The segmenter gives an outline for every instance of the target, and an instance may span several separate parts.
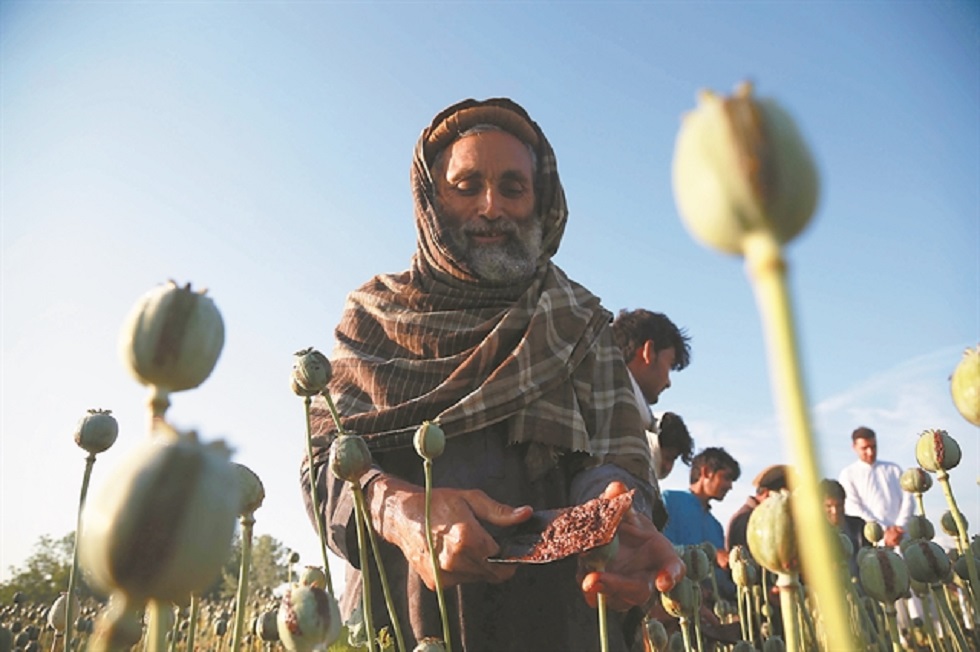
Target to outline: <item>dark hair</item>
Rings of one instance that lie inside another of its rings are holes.
[[[876,439],[876,433],[871,429],[867,427],[862,426],[855,429],[852,433],[852,442],[855,442],[859,439]]]
[[[665,412],[659,422],[659,443],[661,448],[668,447],[679,451],[682,462],[687,465],[691,465],[694,442],[685,424],[680,416],[671,412]]]
[[[820,486],[821,493],[824,499],[830,498],[835,500],[844,501],[846,497],[846,492],[842,484],[836,480],[832,479],[825,479],[821,481]]]
[[[713,473],[723,469],[728,469],[731,473],[733,482],[740,477],[740,467],[737,461],[726,451],[722,448],[718,447],[709,447],[704,449],[700,452],[692,459],[690,473],[690,481],[692,485],[700,478],[702,468],[706,469],[709,473]]]
[[[664,314],[642,309],[630,310],[622,309],[612,324],[614,339],[621,350],[625,359],[628,363],[647,341],[653,341],[655,353],[671,348],[675,350],[675,360],[672,370],[679,371],[683,369],[690,363],[690,338],[684,329],[680,329]]]

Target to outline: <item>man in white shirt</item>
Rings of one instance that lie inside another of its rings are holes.
[[[910,494],[902,490],[900,482],[902,468],[897,464],[877,459],[877,445],[875,432],[869,428],[861,426],[852,432],[852,445],[859,459],[845,468],[839,474],[839,481],[846,491],[845,514],[880,523],[885,530],[884,544],[893,548],[898,545],[904,533],[906,525],[913,514],[914,505]]]
[[[693,451],[693,443],[682,420],[674,415],[668,422],[670,429],[669,442],[663,438],[650,406],[658,402],[660,394],[671,386],[670,372],[683,370],[690,362],[690,338],[683,329],[679,328],[664,314],[642,309],[630,310],[622,309],[612,324],[612,331],[629,369],[638,408],[643,420],[654,461],[653,468],[658,480],[664,479],[670,472],[678,456],[688,465]]]

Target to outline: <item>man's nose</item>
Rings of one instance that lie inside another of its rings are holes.
[[[501,206],[501,197],[499,191],[492,186],[488,186],[481,195],[481,199],[480,210],[481,216],[488,220],[496,220],[502,217]]]

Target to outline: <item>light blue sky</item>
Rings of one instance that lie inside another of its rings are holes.
[[[170,416],[175,425],[227,440],[266,484],[267,498],[254,526],[300,551],[304,563],[319,563],[315,536],[302,510],[296,472],[303,449],[303,406],[288,384],[293,351],[313,345],[328,353],[345,294],[375,273],[406,268],[415,240],[407,175],[416,136],[438,110],[464,97],[510,96],[525,106],[553,143],[572,213],[556,262],[601,297],[609,309],[643,307],[666,312],[693,337],[693,361],[655,408],[682,414],[700,446],[722,445],[742,462],[743,478],[716,511],[723,523],[751,491],[750,480],[764,465],[790,461],[774,416],[758,314],[740,261],[703,249],[686,234],[678,218],[670,186],[670,163],[681,114],[693,108],[701,87],[726,93],[747,77],[792,113],[814,152],[823,179],[820,206],[810,227],[788,250],[805,372],[825,475],[832,476],[853,459],[848,433],[862,423],[878,430],[882,458],[912,466],[914,441],[924,428],[946,428],[965,449],[952,484],[974,530],[980,519],[978,432],[952,408],[947,381],[964,348],[980,341],[980,16],[975,3],[797,2],[366,3],[286,2],[4,2],[0,2],[0,208],[2,212],[2,438],[0,446],[0,578],[25,559],[40,534],[59,536],[73,530],[84,455],[70,440],[74,425],[89,407],[111,408],[122,426],[119,442],[94,465],[93,492],[111,482],[112,468],[145,433],[144,390],[127,376],[118,359],[115,340],[124,317],[139,295],[169,278],[208,288],[226,321],[227,343],[214,375],[198,390],[174,396]],[[928,515],[937,519],[946,506],[937,489],[928,494]],[[685,486],[683,467],[664,486]]]

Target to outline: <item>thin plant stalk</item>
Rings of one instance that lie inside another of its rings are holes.
[[[944,639],[940,639],[937,634],[931,618],[933,604],[931,594],[927,592],[917,594],[921,601],[925,617],[923,617],[923,623],[931,648],[933,652],[948,652],[947,646],[943,642]]]
[[[771,233],[760,232],[746,235],[744,246],[747,271],[755,293],[766,336],[771,382],[792,455],[797,480],[792,508],[803,568],[815,570],[808,575],[828,630],[828,647],[835,650],[856,649],[858,644],[849,627],[843,589],[836,573],[822,572],[818,569],[837,568],[839,559],[838,541],[823,513],[819,482],[822,477],[810,425],[810,419],[799,359],[792,308],[786,281],[786,265],[780,245]]]
[[[432,564],[436,591],[443,629],[443,636],[446,652],[452,652],[451,635],[442,585],[437,553],[435,549],[432,535],[431,520],[432,465],[432,461],[428,459],[423,460],[425,483],[425,508],[424,513],[426,537]]]
[[[597,603],[600,645],[601,652],[608,652],[608,626],[606,602],[606,597],[604,593],[600,592],[597,596]]]
[[[355,503],[355,520],[357,531],[357,537],[361,570],[362,600],[365,626],[368,634],[368,647],[370,652],[374,652],[376,632],[374,628],[370,586],[370,570],[368,564],[368,553],[365,538],[366,516]]]
[[[698,652],[705,652],[706,649],[704,643],[701,625],[700,612],[700,608],[694,612],[693,620],[694,638]]]
[[[197,621],[199,616],[200,602],[199,595],[191,594],[190,610],[187,639],[187,650],[191,652],[195,649],[194,646],[195,642]]]
[[[750,599],[749,593],[750,589],[749,587],[738,586],[736,596],[739,615],[739,622],[742,639],[753,642],[750,637],[750,631],[752,627],[747,611],[747,604]]]
[[[749,605],[751,621],[750,628],[754,622],[754,627],[751,632],[756,638],[750,642],[761,646],[762,642],[762,626],[764,622],[769,624],[769,630],[772,635],[776,635],[779,631],[775,623],[772,623],[772,610],[769,604],[768,591],[764,588],[766,584],[756,585],[751,587],[751,597],[752,601]]]
[[[686,652],[693,652],[690,628],[690,619],[682,615],[679,619],[679,623],[682,634],[684,645]]]
[[[366,527],[374,556],[377,564],[383,592],[399,652],[405,652],[407,648],[402,633],[397,613],[395,609],[386,573],[382,563],[380,551],[374,529],[370,527],[363,490],[355,483],[351,484],[354,495],[356,507],[365,515]]]
[[[367,533],[377,565],[383,593],[399,651],[403,652],[407,649],[401,629],[400,622],[395,608],[382,558],[375,534],[369,518],[363,491],[358,483],[351,483],[351,488],[355,498],[355,509],[363,520],[363,526]],[[347,434],[342,424],[339,413],[329,392],[322,393],[335,424],[339,436]],[[362,578],[365,578],[366,566],[362,562]],[[373,628],[367,624],[369,631],[373,637]],[[330,582],[329,569],[327,573],[328,586]],[[361,536],[360,524],[358,526],[358,536]],[[369,622],[366,615],[365,624]]]
[[[918,509],[918,513],[923,516],[926,516],[925,506],[924,501],[923,492],[915,492],[914,494]]]
[[[938,469],[937,474],[937,480],[942,488],[957,528],[958,540],[962,547],[963,555],[966,559],[966,563],[970,580],[970,590],[964,592],[971,597],[973,613],[980,616],[980,605],[977,594],[980,589],[980,581],[974,556],[971,551],[966,522],[957,505],[948,477],[948,472],[944,469]]]
[[[148,652],[164,652],[167,648],[167,633],[172,606],[168,603],[158,600],[151,600],[148,604],[147,608],[149,612],[149,622],[147,636],[147,646]]]
[[[172,606],[171,610],[172,620],[169,643],[169,648],[170,652],[175,652],[177,648],[178,635],[179,629],[179,608]]]
[[[802,652],[802,638],[799,617],[800,604],[799,595],[800,587],[796,573],[778,573],[778,579],[777,584],[779,591],[784,633],[784,639],[787,652]]]
[[[250,565],[252,553],[252,537],[255,520],[252,513],[246,513],[239,518],[242,528],[241,541],[242,553],[236,602],[235,621],[233,632],[231,648],[232,652],[238,652],[244,635],[245,615],[248,590]]]
[[[311,499],[321,550],[326,580],[326,588],[331,595],[335,595],[333,589],[330,571],[324,520],[321,513],[317,488],[312,441],[311,407],[312,397],[305,397],[304,402],[306,429],[307,456],[309,467],[309,475]],[[335,415],[335,421],[339,427],[340,421]],[[327,396],[329,405],[333,405]]]
[[[969,652],[970,648],[967,644],[962,628],[952,612],[948,599],[941,585],[937,584],[930,586],[940,618],[944,625],[944,629],[950,633],[955,649],[959,652]]]
[[[82,522],[82,512],[86,498],[93,466],[96,458],[95,453],[90,453],[86,458],[80,495],[73,549],[73,558],[68,580],[65,629],[64,636],[66,650],[71,650],[73,641],[73,627],[72,598],[74,594],[78,567],[78,547]]]
[[[885,618],[887,627],[888,635],[890,639],[893,652],[902,652],[901,641],[897,624],[896,609],[893,603],[885,603],[884,608]]]

